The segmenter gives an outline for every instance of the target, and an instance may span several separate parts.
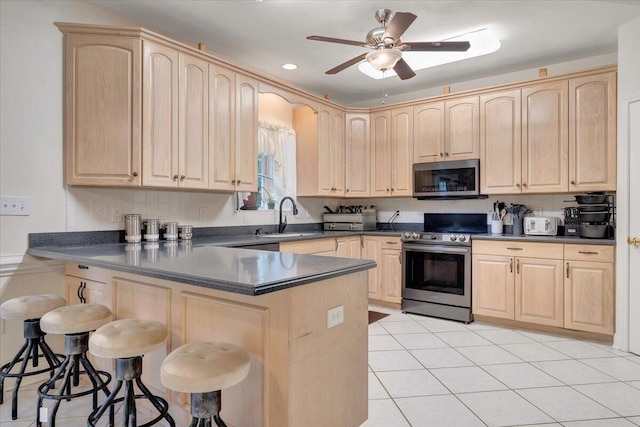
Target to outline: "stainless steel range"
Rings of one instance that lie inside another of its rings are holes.
[[[486,232],[486,214],[424,214],[424,232],[405,232],[402,236],[402,264],[403,268],[402,281],[402,310],[405,312],[445,318],[470,323],[473,319],[471,308],[471,235]]]

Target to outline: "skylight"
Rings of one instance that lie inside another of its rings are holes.
[[[489,29],[484,28],[482,29],[469,32],[441,41],[469,41],[471,46],[466,52],[419,52],[403,51],[402,57],[414,71],[454,62],[495,52],[500,48],[501,44],[499,40],[490,33]],[[393,70],[388,70],[384,73],[373,68],[369,62],[363,61],[358,66],[360,71],[370,77],[376,79],[388,78],[397,75]]]

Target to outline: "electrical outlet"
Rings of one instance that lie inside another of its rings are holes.
[[[340,306],[327,310],[327,327],[330,328],[338,325],[344,322],[344,308],[342,304]]]
[[[114,223],[119,223],[123,221],[122,214],[122,208],[120,207],[113,206],[111,210],[111,222]]]
[[[31,213],[31,201],[29,197],[13,196],[0,196],[0,215],[9,216],[29,216]]]

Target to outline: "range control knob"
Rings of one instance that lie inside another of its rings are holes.
[[[410,240],[411,238],[411,233],[407,232],[406,231],[403,235],[403,238],[406,240]]]
[[[420,235],[418,233],[414,232],[412,235],[412,237],[415,241],[416,240],[420,239]]]
[[[435,235],[431,235],[430,238],[432,240],[436,240],[437,238],[437,236]]]
[[[458,238],[459,241],[462,242],[466,241],[466,236],[464,235],[460,235]]]
[[[457,236],[454,234],[453,233],[450,237],[450,239],[453,243],[454,242],[457,240]]]

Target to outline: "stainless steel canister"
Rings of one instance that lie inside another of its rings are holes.
[[[141,235],[142,221],[141,214],[124,214],[125,222],[125,241],[131,243],[137,243],[141,241]]]
[[[164,238],[168,241],[173,241],[178,240],[178,222],[168,222],[163,224],[163,228],[165,229],[164,236]]]
[[[145,230],[144,239],[147,241],[159,241],[159,233],[160,223],[159,219],[145,219],[144,222],[145,226]]]
[[[192,225],[180,225],[179,228],[180,231],[179,235],[180,239],[185,240],[191,240],[193,235],[193,229]]]

